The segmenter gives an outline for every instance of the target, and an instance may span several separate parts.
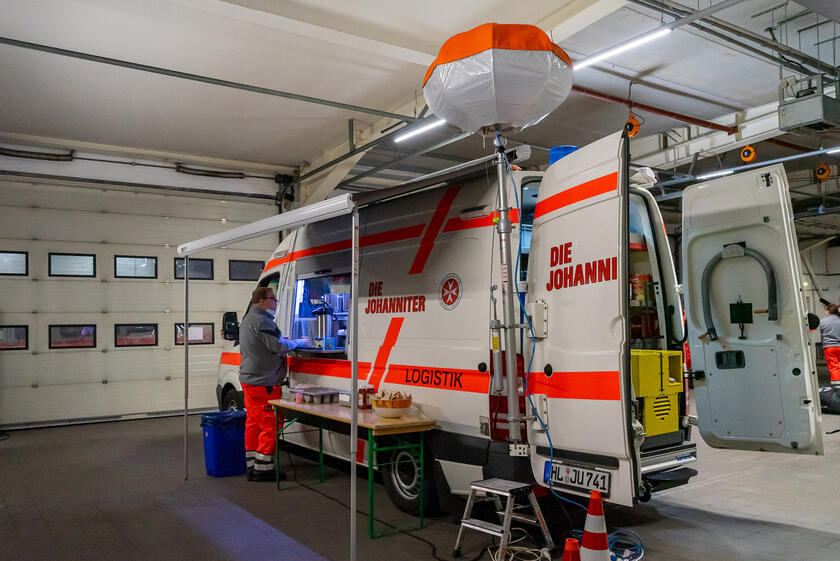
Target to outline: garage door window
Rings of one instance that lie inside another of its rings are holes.
[[[214,276],[213,259],[190,259],[190,280],[213,280]],[[184,258],[175,258],[175,279],[184,279]]]
[[[92,348],[96,347],[96,325],[49,325],[49,349],[72,348]]]
[[[0,327],[0,351],[7,350],[24,350],[28,349],[28,326],[19,326],[5,325]]]
[[[214,344],[214,323],[193,323],[189,325],[189,341],[190,345],[197,344]],[[184,323],[175,323],[175,345],[184,345]]]
[[[265,263],[262,261],[236,260],[229,260],[229,280],[234,281],[257,281],[264,268]]]
[[[17,275],[24,276],[28,275],[28,252],[2,251],[4,252],[0,252],[0,275],[10,276],[11,275]]]
[[[118,255],[114,257],[114,276],[117,278],[157,278],[157,258],[148,256],[124,256]]]
[[[158,328],[157,324],[115,324],[115,347],[156,346],[158,343]]]
[[[95,277],[96,273],[96,257],[92,254],[49,253],[49,276],[84,277]]]

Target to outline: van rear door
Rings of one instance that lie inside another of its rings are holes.
[[[639,488],[638,453],[630,422],[631,392],[628,360],[627,303],[627,215],[628,211],[627,168],[622,133],[616,133],[570,154],[549,167],[540,186],[532,232],[526,308],[533,319],[536,338],[532,354],[529,337],[524,341],[530,399],[541,420],[527,423],[534,479],[559,490],[588,496],[590,488],[599,490],[612,502],[631,506]]]
[[[800,284],[799,255],[785,170],[780,164],[713,180],[687,188],[683,195],[683,268],[688,337],[691,355],[699,429],[703,439],[713,447],[822,455],[823,449],[817,379]]]

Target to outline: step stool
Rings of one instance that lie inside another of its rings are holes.
[[[540,526],[547,546],[551,551],[555,547],[533,491],[529,484],[496,478],[491,478],[472,483],[464,514],[460,526],[453,554],[454,558],[460,556],[460,542],[464,529],[474,530],[496,536],[500,538],[499,548],[496,559],[504,560],[510,536],[510,524],[514,520]],[[471,516],[477,493],[482,493],[493,501],[496,507],[497,513],[502,519],[501,525],[473,518]],[[515,499],[526,496],[533,511],[533,516],[514,512]],[[501,497],[507,498],[503,509]]]

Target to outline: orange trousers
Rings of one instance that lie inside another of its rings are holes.
[[[269,456],[273,456],[276,446],[276,435],[274,425],[274,414],[271,406],[267,403],[269,399],[280,399],[281,395],[280,386],[263,386],[242,384],[246,411],[247,412],[245,428],[244,441],[246,451],[252,451]],[[279,412],[281,418],[283,412]]]
[[[833,385],[840,384],[840,347],[829,347],[823,349],[825,357],[830,374],[830,378]]]

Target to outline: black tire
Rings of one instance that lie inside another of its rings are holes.
[[[420,512],[419,487],[419,455],[413,451],[396,450],[388,453],[379,459],[382,463],[382,472],[383,482],[390,500],[399,510],[417,516]],[[424,515],[436,514],[439,509],[439,504],[435,482],[434,462],[427,449],[424,454],[425,458],[424,479]]]
[[[235,388],[229,388],[223,395],[220,410],[224,411],[229,410],[244,410],[244,400],[240,392],[236,391]]]
[[[840,415],[840,389],[834,387],[827,402],[827,413],[836,415]]]

